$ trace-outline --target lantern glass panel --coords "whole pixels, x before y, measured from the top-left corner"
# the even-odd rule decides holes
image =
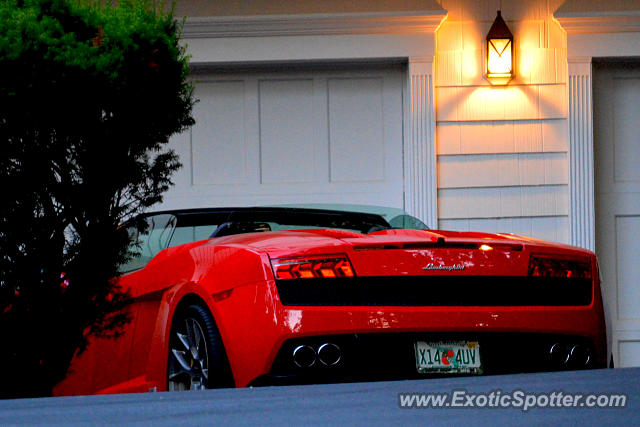
[[[492,39],[488,41],[488,74],[510,74],[512,71],[511,39]]]

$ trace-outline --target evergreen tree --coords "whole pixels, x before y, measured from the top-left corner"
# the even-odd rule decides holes
[[[88,334],[116,335],[126,320],[127,293],[117,286],[117,266],[129,258],[129,235],[118,225],[158,202],[171,184],[170,176],[180,166],[176,154],[165,147],[171,135],[192,126],[192,88],[187,79],[189,62],[179,42],[179,25],[172,15],[153,2],[119,0],[116,7],[99,0],[3,0],[0,4],[0,184],[2,195],[0,210],[0,362],[6,376],[0,384],[0,395],[7,397],[46,395],[64,377],[74,352],[83,350]]]

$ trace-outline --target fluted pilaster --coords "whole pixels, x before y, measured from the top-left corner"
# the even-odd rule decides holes
[[[569,142],[570,164],[570,244],[591,250],[595,250],[595,212],[594,167],[593,128],[592,75],[591,58],[569,59]]]
[[[404,160],[405,164],[405,208],[407,212],[422,220],[431,228],[437,228],[438,224],[437,209],[437,172],[435,142],[435,107],[433,75],[433,58],[410,58],[409,63],[408,83],[409,99],[409,120],[405,144]]]

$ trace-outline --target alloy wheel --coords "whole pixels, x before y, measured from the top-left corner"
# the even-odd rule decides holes
[[[207,388],[209,379],[209,343],[200,320],[192,315],[185,315],[175,323],[171,336],[169,353],[168,384],[169,391],[196,390],[203,390]]]

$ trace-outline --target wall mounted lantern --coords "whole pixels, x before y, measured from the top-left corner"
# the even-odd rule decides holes
[[[514,59],[513,36],[502,17],[501,16],[501,10],[497,10],[497,16],[486,37],[486,76],[491,83],[497,85],[506,85],[514,76]]]

